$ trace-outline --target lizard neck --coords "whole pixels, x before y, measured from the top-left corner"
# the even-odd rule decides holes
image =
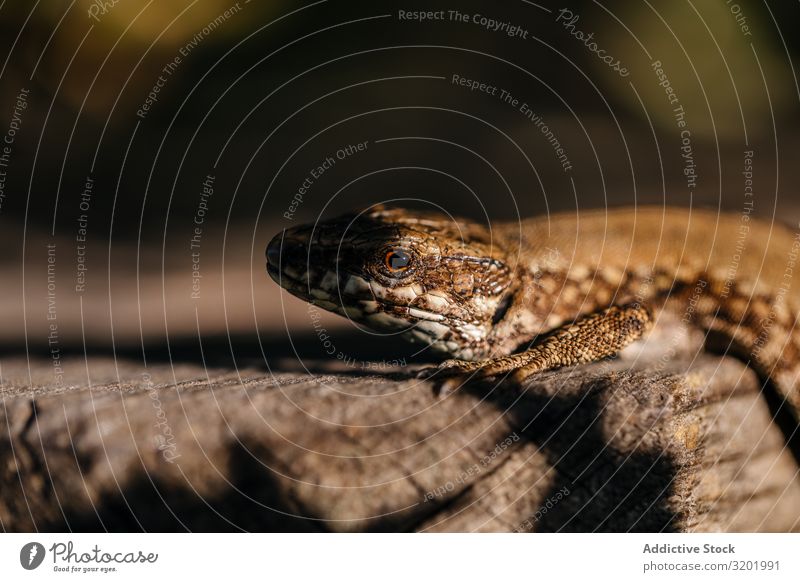
[[[514,279],[515,284],[509,289],[507,298],[508,304],[507,308],[500,318],[494,324],[487,337],[487,347],[493,356],[508,355],[527,345],[539,335],[548,330],[547,311],[548,298],[546,293],[536,292],[541,282],[540,274],[520,266]]]

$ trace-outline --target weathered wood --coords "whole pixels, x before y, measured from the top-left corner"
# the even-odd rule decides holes
[[[754,375],[735,360],[701,354],[687,371],[682,359],[658,365],[617,361],[559,371],[533,379],[524,387],[471,387],[440,400],[429,385],[401,375],[381,375],[270,373],[263,369],[208,369],[192,365],[143,365],[130,361],[84,357],[64,360],[63,383],[54,386],[50,360],[2,360],[2,414],[0,418],[0,523],[5,530],[108,530],[429,531],[785,531],[799,528],[800,494],[797,466],[769,412]]]

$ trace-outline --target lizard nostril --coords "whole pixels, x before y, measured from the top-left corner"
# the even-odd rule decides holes
[[[267,260],[269,264],[275,267],[279,266],[283,236],[283,232],[273,238],[268,245],[266,253]]]

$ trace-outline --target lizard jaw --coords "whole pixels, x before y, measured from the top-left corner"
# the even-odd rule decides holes
[[[348,292],[349,288],[345,285],[332,293],[308,284],[308,274],[298,277],[294,277],[268,263],[268,272],[272,279],[288,292],[305,301],[327,310],[352,319],[376,330],[417,332],[412,335],[420,340],[427,333],[432,341],[440,339],[450,331],[447,317],[424,309],[384,301],[378,302],[374,296]],[[348,282],[358,278],[354,275],[350,275]]]
[[[446,316],[407,306],[375,301],[375,296],[351,295],[340,290],[338,297],[323,290],[314,288],[308,284],[308,273],[294,277],[281,270],[278,266],[271,262],[267,266],[268,273],[273,280],[291,294],[307,302],[355,321],[377,331],[402,334],[405,338],[413,343],[429,345],[440,357],[453,357],[459,349],[459,345],[452,340],[452,331]]]

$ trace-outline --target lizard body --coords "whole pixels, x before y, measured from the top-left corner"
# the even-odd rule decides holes
[[[645,334],[665,310],[677,315],[684,323],[702,328],[725,351],[737,355],[773,384],[800,418],[800,331],[796,325],[800,307],[800,286],[791,280],[800,267],[800,234],[784,226],[755,220],[749,214],[731,215],[704,210],[650,207],[557,214],[487,227],[470,221],[376,206],[365,212],[288,230],[274,238],[267,251],[269,273],[283,288],[304,299],[376,329],[398,331],[411,340],[430,344],[432,350],[449,359],[441,366],[450,374],[468,373],[487,376],[513,372],[517,379],[542,370],[606,358]]]

